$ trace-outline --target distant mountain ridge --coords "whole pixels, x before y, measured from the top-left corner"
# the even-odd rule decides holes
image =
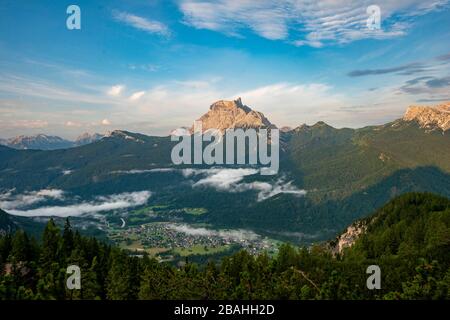
[[[85,133],[78,137],[73,141],[67,140],[57,136],[52,136],[44,134],[39,134],[30,136],[22,135],[18,136],[8,139],[0,139],[0,144],[7,146],[11,148],[24,150],[28,149],[39,150],[50,150],[63,149],[75,147],[84,145],[100,140],[104,135],[96,133],[93,134]]]
[[[99,140],[105,136],[106,135],[104,135],[97,133],[95,133],[91,134],[87,132],[82,134],[75,139],[74,143],[76,146],[80,146],[95,142]]]
[[[259,202],[255,200],[255,192],[226,192],[210,188],[194,187],[189,183],[199,179],[201,175],[186,177],[179,170],[193,166],[174,166],[171,160],[171,152],[175,143],[168,137],[151,136],[120,130],[112,131],[99,141],[75,148],[54,151],[16,150],[0,146],[0,190],[37,190],[45,188],[59,189],[76,194],[80,197],[146,190],[151,190],[153,203],[165,203],[169,201],[183,207],[201,207],[207,209],[207,213],[192,219],[200,223],[209,223],[215,226],[245,228],[277,235],[287,232],[306,235],[301,241],[329,239],[356,220],[366,216],[394,197],[407,192],[431,192],[450,197],[450,135],[441,133],[442,129],[431,130],[424,128],[415,118],[410,120],[400,119],[381,125],[356,129],[346,128],[338,129],[320,121],[313,125],[303,125],[291,130],[285,130],[280,137],[284,142],[284,147],[280,149],[280,171],[273,181],[260,181],[260,177],[243,177],[242,181],[247,186],[285,179],[300,189],[308,191],[304,197],[294,197],[288,194],[278,194]],[[251,111],[235,102],[212,104],[209,112],[231,110],[231,117],[225,116],[226,121],[236,120],[235,113],[248,115]],[[245,124],[270,125],[257,115]],[[236,126],[242,122],[231,122]],[[218,121],[219,126],[226,123]]]

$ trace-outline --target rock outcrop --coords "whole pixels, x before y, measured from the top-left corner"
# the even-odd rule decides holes
[[[351,225],[347,228],[345,232],[340,235],[332,242],[331,246],[331,250],[333,254],[338,254],[342,253],[345,248],[351,247],[360,236],[364,233],[367,228],[366,222],[362,221],[357,221]]]
[[[255,111],[243,104],[239,97],[237,100],[231,101],[220,100],[212,104],[209,111],[197,120],[202,122],[202,127],[203,131],[210,129],[217,129],[223,132],[227,129],[242,128],[242,129],[253,128],[257,129],[262,128],[277,128],[260,112]],[[195,131],[193,125],[190,130],[191,132]]]
[[[141,139],[139,134],[137,134],[122,130],[115,130],[107,132],[103,138],[107,139],[110,138],[121,140],[126,140],[135,142],[140,143],[145,143],[145,141]]]
[[[97,133],[91,134],[87,132],[86,132],[77,137],[75,141],[74,142],[76,146],[80,146],[95,142],[99,140],[105,136]]]
[[[415,121],[423,128],[429,130],[434,130],[439,129],[445,132],[450,129],[450,102],[448,102],[434,107],[426,106],[410,106],[407,110],[403,118],[404,121]]]

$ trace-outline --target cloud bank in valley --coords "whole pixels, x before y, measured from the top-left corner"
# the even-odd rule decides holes
[[[226,240],[237,241],[252,241],[258,239],[260,236],[252,231],[242,229],[232,230],[216,230],[204,228],[203,227],[195,228],[185,224],[169,224],[168,226],[173,230],[187,235],[194,236],[215,237],[219,237]]]
[[[22,194],[13,195],[14,189],[0,195],[0,208],[7,210],[24,207],[32,205],[49,200],[64,200],[64,191],[57,189],[41,189],[43,190],[26,192]]]
[[[295,186],[292,181],[285,181],[284,176],[274,181],[266,182],[260,181],[244,182],[245,177],[254,175],[259,173],[259,169],[253,168],[215,168],[203,169],[187,168],[183,169],[169,168],[155,168],[151,169],[137,169],[114,171],[110,174],[132,174],[130,175],[171,172],[176,172],[182,174],[184,178],[199,177],[198,181],[192,181],[192,188],[208,187],[213,188],[217,191],[239,193],[237,192],[258,191],[257,198],[258,203],[281,193],[297,196],[303,196],[307,194],[306,190],[300,189]]]
[[[151,195],[151,191],[143,191],[127,193],[123,193],[97,197],[91,201],[86,201],[79,203],[66,205],[44,206],[36,208],[27,208],[30,206],[51,199],[55,199],[62,200],[64,192],[61,190],[41,190],[25,194],[13,195],[11,192],[0,195],[0,205],[7,210],[9,214],[28,217],[51,216],[65,217],[74,216],[80,216],[86,214],[91,214],[103,211],[122,209],[143,205],[147,202]]]
[[[201,175],[205,176],[193,184],[193,187],[199,187],[203,186],[213,188],[219,191],[234,192],[258,191],[257,201],[263,201],[278,194],[283,193],[290,194],[298,196],[302,196],[306,194],[306,190],[299,189],[290,182],[286,182],[283,178],[280,178],[274,182],[266,182],[256,181],[247,183],[243,181],[246,176],[257,174],[260,170],[256,169],[248,169],[244,168],[234,169],[184,169],[182,174],[186,177],[197,175]]]

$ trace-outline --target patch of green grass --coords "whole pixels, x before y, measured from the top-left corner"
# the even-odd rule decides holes
[[[166,205],[154,205],[150,206],[146,206],[129,212],[130,215],[144,215],[149,213],[153,213],[167,209],[170,206]]]
[[[196,245],[189,248],[177,248],[173,249],[173,253],[181,256],[184,257],[192,255],[210,255],[219,253],[224,252],[230,249],[231,246],[227,245],[220,246],[214,247],[209,247],[200,245]]]
[[[197,216],[205,214],[207,211],[207,209],[203,208],[183,208],[183,209],[187,214]]]

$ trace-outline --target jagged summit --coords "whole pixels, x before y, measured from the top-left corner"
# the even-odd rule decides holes
[[[140,138],[142,135],[122,130],[112,130],[114,131],[110,131],[105,134],[104,138],[115,138],[127,140],[142,143],[144,143],[144,141]]]
[[[223,132],[227,129],[240,128],[246,129],[247,128],[276,128],[261,112],[255,111],[242,103],[241,98],[239,98],[233,101],[220,100],[212,104],[208,112],[198,119],[198,121],[202,121],[203,131],[210,129],[217,129]],[[193,126],[190,131],[193,132]]]
[[[410,106],[407,110],[403,118],[404,121],[415,121],[423,128],[431,130],[439,129],[445,132],[450,129],[450,102],[447,102],[433,107],[429,106]]]
[[[303,124],[299,126],[294,129],[293,130],[297,132],[300,131],[308,131],[312,129],[323,128],[336,129],[323,121],[319,121],[312,125]]]
[[[72,146],[72,142],[57,136],[53,136],[42,134],[38,134],[30,136],[22,135],[11,138],[4,141],[3,144],[9,147],[17,149],[33,149],[50,150],[63,148],[67,148]]]
[[[96,133],[92,134],[86,132],[78,136],[74,142],[76,146],[78,146],[88,144],[99,140],[104,137],[104,135]]]

